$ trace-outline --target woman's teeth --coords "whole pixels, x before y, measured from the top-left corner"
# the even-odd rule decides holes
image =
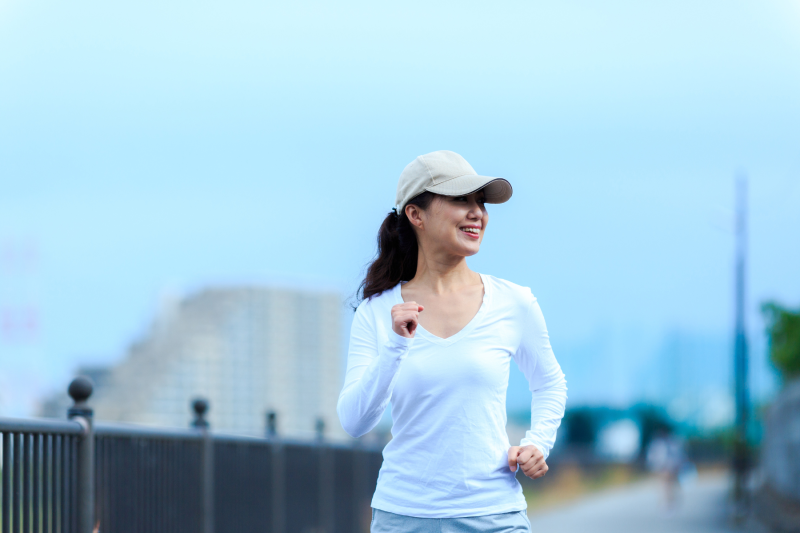
[[[478,234],[480,230],[477,228],[461,228],[461,230],[466,232]]]

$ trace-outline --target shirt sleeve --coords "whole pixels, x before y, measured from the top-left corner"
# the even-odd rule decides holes
[[[532,393],[531,418],[531,428],[521,440],[520,446],[534,445],[541,451],[546,459],[555,443],[557,431],[565,412],[567,393],[566,379],[552,351],[544,318],[536,297],[527,289],[526,317],[523,322],[523,328],[520,344],[514,358],[529,383],[529,388]]]
[[[391,397],[401,363],[408,353],[414,340],[397,334],[392,328],[388,328],[388,341],[379,344],[377,330],[373,314],[365,307],[366,301],[357,308],[351,328],[345,381],[337,403],[337,412],[343,428],[350,436],[357,438],[367,433],[378,424]]]

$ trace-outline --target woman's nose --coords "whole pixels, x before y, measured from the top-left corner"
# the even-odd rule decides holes
[[[469,214],[474,216],[478,218],[481,218],[483,213],[481,206],[476,202],[474,202],[470,209]]]

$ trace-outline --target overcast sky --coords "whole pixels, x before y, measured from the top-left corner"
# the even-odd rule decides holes
[[[190,292],[206,285],[252,281],[336,289],[345,297],[354,291],[373,252],[378,224],[394,204],[397,179],[404,166],[418,155],[442,148],[459,152],[482,174],[508,178],[515,191],[509,203],[489,207],[490,221],[480,254],[469,260],[470,268],[531,287],[542,307],[555,351],[570,383],[570,401],[594,401],[631,400],[638,394],[629,373],[617,387],[598,379],[597,369],[634,366],[671,334],[727,340],[732,335],[734,176],[747,175],[750,206],[748,308],[757,390],[770,391],[758,303],[769,298],[800,306],[800,5],[798,1],[543,2],[363,3],[251,2],[49,2],[0,0],[0,243],[5,251],[0,281],[0,304],[6,310],[37,309],[39,326],[32,340],[6,333],[0,341],[0,414],[27,414],[42,391],[63,387],[77,364],[114,362],[147,328],[164,291]],[[352,315],[343,309],[343,347]],[[14,259],[26,250],[34,250],[31,261]]]

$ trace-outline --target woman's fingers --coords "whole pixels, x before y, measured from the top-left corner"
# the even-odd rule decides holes
[[[409,336],[413,336],[418,321],[419,307],[415,302],[409,302],[402,304],[401,303],[396,315],[395,323],[403,330],[409,333]]]
[[[408,320],[405,325],[406,329],[412,337],[415,333],[418,323],[419,312],[422,311],[423,307],[415,302],[407,302],[409,315],[408,315]]]
[[[514,473],[517,469],[517,460],[519,453],[520,447],[513,446],[509,448],[508,457],[508,462],[510,470]]]
[[[541,461],[532,466],[529,466],[526,471],[526,465],[523,465],[523,471],[527,477],[532,479],[536,479],[545,475],[549,469],[548,465],[543,461]]]
[[[532,458],[535,461],[544,457],[540,450],[533,445],[527,445],[522,447],[521,448],[518,460],[520,464],[529,462]]]
[[[532,479],[536,479],[545,475],[549,468],[548,466],[542,457],[528,459],[527,463],[521,463],[523,473],[528,477]]]
[[[509,469],[514,472],[520,467],[525,475],[533,479],[543,476],[549,468],[543,458],[542,452],[532,445],[521,447],[515,446],[509,447],[508,458]]]
[[[419,305],[415,302],[405,302],[405,303],[394,305],[391,312],[393,320],[393,330],[399,335],[407,337],[413,337],[417,326],[419,313],[425,308],[421,305]]]

